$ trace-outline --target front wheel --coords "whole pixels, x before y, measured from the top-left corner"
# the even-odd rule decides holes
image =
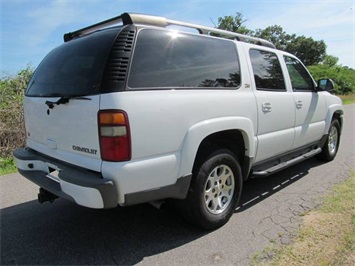
[[[229,220],[237,205],[241,194],[242,186],[242,175],[240,166],[234,155],[228,150],[221,149],[213,153],[205,159],[203,163],[196,170],[193,174],[193,178],[187,198],[179,203],[179,207],[180,211],[185,218],[192,223],[208,230],[215,229],[223,225]]]
[[[330,125],[330,127],[326,141],[323,147],[322,146],[322,151],[319,155],[318,158],[324,161],[332,161],[335,157],[338,151],[340,140],[340,125],[338,120],[333,120]]]

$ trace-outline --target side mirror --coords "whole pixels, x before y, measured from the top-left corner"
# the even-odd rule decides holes
[[[333,90],[334,86],[334,82],[330,79],[322,79],[318,80],[317,86],[317,90],[320,91],[329,91]]]

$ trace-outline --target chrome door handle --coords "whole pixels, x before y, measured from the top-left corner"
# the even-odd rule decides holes
[[[263,103],[262,106],[262,111],[265,112],[271,112],[272,110],[272,108],[271,103],[267,102],[268,103]]]

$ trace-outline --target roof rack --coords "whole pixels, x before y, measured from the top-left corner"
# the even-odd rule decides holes
[[[210,35],[215,34],[224,37],[236,39],[236,40],[246,42],[252,42],[262,46],[270,47],[271,48],[275,48],[274,44],[266,40],[245,35],[224,30],[208,27],[203,26],[179,21],[167,19],[163,17],[142,14],[130,13],[124,13],[119,16],[109,19],[75,31],[64,34],[64,41],[66,42],[78,37],[82,36],[97,30],[117,24],[122,23],[123,25],[134,24],[153,25],[151,26],[166,27],[172,25],[179,26],[196,29],[200,34]]]

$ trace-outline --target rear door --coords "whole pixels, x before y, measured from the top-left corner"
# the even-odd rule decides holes
[[[254,87],[257,89],[254,91],[258,108],[258,123],[257,136],[258,144],[256,162],[260,162],[290,151],[292,147],[294,139],[294,129],[295,115],[294,100],[292,94],[286,88],[284,76],[280,63],[280,59],[277,53],[271,50],[253,49],[248,50],[251,64],[251,72],[254,77]]]
[[[97,116],[100,108],[100,89],[102,77],[105,69],[107,58],[118,31],[117,29],[111,29],[75,39],[63,44],[49,53],[36,70],[28,86],[25,99],[25,117],[27,141],[27,146],[44,154],[70,163],[79,166],[96,171],[101,171],[101,161],[99,141]]]

